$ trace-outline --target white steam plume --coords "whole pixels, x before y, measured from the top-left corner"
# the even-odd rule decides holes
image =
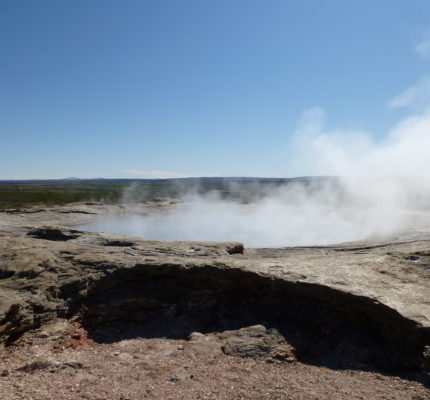
[[[315,108],[304,112],[295,136],[295,158],[293,166],[297,172],[305,169],[309,175],[363,176],[372,177],[430,177],[430,109],[421,114],[409,117],[403,120],[392,129],[379,141],[375,141],[370,133],[360,131],[324,130],[325,112],[321,109]]]
[[[322,109],[316,108],[304,112],[294,136],[294,157],[290,162],[290,168],[298,175],[322,175],[343,177],[338,179],[314,179],[311,183],[298,181],[280,186],[272,185],[248,185],[248,191],[254,194],[254,200],[245,204],[239,200],[227,200],[218,193],[199,194],[198,189],[181,197],[179,202],[164,212],[150,214],[146,216],[133,215],[121,220],[102,221],[90,228],[156,240],[243,241],[247,247],[277,247],[299,245],[322,245],[364,239],[384,239],[393,235],[412,238],[413,234],[406,236],[405,232],[413,232],[420,237],[430,231],[430,110],[403,120],[382,139],[376,142],[369,133],[324,129],[325,114]],[[236,194],[241,188],[233,185],[228,190]],[[133,189],[126,193],[128,202],[133,198]]]

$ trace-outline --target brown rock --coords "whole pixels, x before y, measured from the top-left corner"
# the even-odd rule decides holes
[[[300,353],[299,357],[325,357],[363,354],[366,363],[374,360],[387,366],[429,369],[427,347],[430,343],[430,244],[426,241],[279,249],[253,249],[244,251],[240,243],[201,243],[145,241],[107,234],[78,231],[70,227],[60,227],[59,223],[73,224],[103,211],[101,206],[83,206],[79,209],[54,207],[41,209],[37,212],[0,213],[0,341],[10,345],[26,331],[42,326],[57,318],[75,318],[83,323],[95,340],[117,340],[129,337],[152,337],[185,338],[196,329],[206,334],[235,330],[226,341],[224,351],[236,354],[258,354],[269,339],[265,357],[273,358],[283,339],[278,335],[282,328],[282,337]],[[289,350],[284,354],[279,348],[279,358],[290,359]],[[263,327],[266,331],[261,338],[257,334]],[[259,328],[245,328],[256,324],[265,325]],[[50,226],[40,225],[49,218]],[[313,337],[321,341],[313,345]]]
[[[286,342],[285,338],[275,329],[267,329],[262,325],[256,325],[233,331],[225,331],[218,336],[223,344],[222,349],[225,354],[237,356],[244,358],[250,358],[269,361],[285,361],[290,362],[297,361],[294,348]]]

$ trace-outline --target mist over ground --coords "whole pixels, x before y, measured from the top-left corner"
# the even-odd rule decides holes
[[[224,189],[202,190],[198,183],[177,185],[175,195],[177,202],[166,209],[144,215],[133,208],[135,203],[144,200],[145,194],[140,192],[138,186],[132,186],[124,192],[123,202],[130,206],[130,216],[119,219],[102,220],[87,228],[135,236],[150,240],[239,241],[250,247],[275,247],[331,244],[365,239],[382,240],[398,235],[402,237],[418,237],[427,233],[430,228],[430,110],[408,117],[401,121],[377,142],[368,133],[325,128],[326,115],[322,109],[314,108],[303,113],[291,144],[294,156],[287,160],[290,170],[307,171],[312,175],[338,176],[334,178],[297,179],[282,183],[271,181],[231,181]]]
[[[187,188],[187,193],[179,194],[174,204],[144,214],[136,204],[142,194],[137,185],[129,188],[124,197],[130,212],[128,217],[104,219],[86,228],[138,237],[150,240],[235,241],[243,242],[247,247],[274,247],[330,244],[363,239],[380,239],[410,231],[425,233],[430,221],[430,211],[427,201],[429,195],[428,186],[417,181],[384,179],[315,179],[310,181],[287,183],[279,186],[268,183],[252,183],[238,187],[234,183],[230,185],[229,195],[224,191],[203,191],[195,184]]]

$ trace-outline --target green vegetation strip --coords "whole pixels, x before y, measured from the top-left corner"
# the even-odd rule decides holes
[[[189,178],[180,179],[140,180],[116,179],[73,180],[19,181],[0,181],[0,210],[24,208],[41,205],[62,205],[75,202],[98,202],[112,204],[123,202],[145,201],[157,198],[176,197],[186,194],[204,194],[216,192],[218,196],[224,199],[234,199],[245,203],[252,202],[268,193],[275,188],[288,184],[297,183],[314,186],[315,182],[320,184],[325,183],[336,183],[332,178],[304,178],[283,179],[235,178]]]
[[[50,183],[41,184],[41,183],[21,183],[0,183],[0,209],[20,208],[24,208],[37,205],[61,205],[74,202],[88,202],[92,201],[112,203],[120,201],[123,190],[126,185],[116,184],[105,184],[89,183],[85,184],[79,183],[68,184]]]

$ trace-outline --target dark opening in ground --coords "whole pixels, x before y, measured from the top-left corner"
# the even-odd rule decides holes
[[[205,334],[218,333],[253,326],[258,324],[265,327],[267,331],[257,332],[262,338],[258,346],[270,346],[270,339],[262,336],[269,335],[279,344],[281,338],[297,359],[302,362],[334,368],[361,369],[389,369],[408,366],[408,361],[414,369],[415,349],[399,347],[393,352],[393,344],[381,337],[367,316],[358,312],[345,316],[327,302],[292,293],[288,288],[277,287],[272,283],[253,281],[244,276],[229,279],[216,277],[203,273],[195,274],[191,272],[177,275],[137,275],[100,283],[86,302],[81,313],[81,323],[95,342],[110,343],[126,339],[149,338],[187,339],[193,331]]]

